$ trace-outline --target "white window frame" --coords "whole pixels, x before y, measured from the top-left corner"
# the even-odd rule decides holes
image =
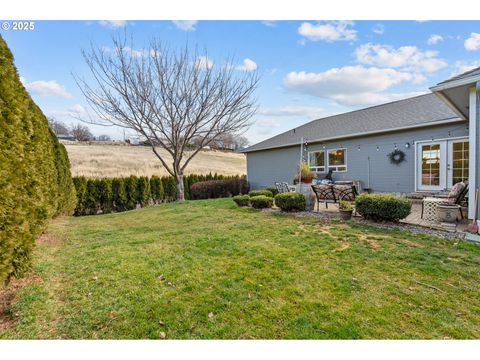
[[[333,148],[335,149],[330,149],[326,150],[327,160],[327,168],[330,169],[328,170],[333,169],[334,172],[347,172],[347,168],[348,156],[347,148]],[[345,161],[344,165],[334,165],[330,166],[329,159],[329,153],[335,151],[339,151],[337,150],[342,150],[344,151],[344,155]],[[338,170],[339,167],[344,167],[344,170]]]
[[[322,149],[320,150],[312,151],[308,152],[308,159],[309,169],[312,171],[321,173],[325,173],[326,172],[327,164],[326,166],[327,162],[325,157],[326,155],[326,150]],[[320,152],[323,152],[324,162],[324,166],[310,166],[310,158],[311,154],[318,153]]]

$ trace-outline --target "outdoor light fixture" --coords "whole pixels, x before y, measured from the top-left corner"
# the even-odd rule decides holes
[[[408,142],[406,143],[405,144],[405,148],[408,149],[410,148],[410,143]]]
[[[379,147],[377,145],[376,150],[377,151],[379,151]]]

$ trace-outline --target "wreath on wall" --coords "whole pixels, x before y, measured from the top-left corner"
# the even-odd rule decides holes
[[[396,149],[387,155],[387,156],[392,164],[396,165],[400,165],[401,163],[405,161],[406,155],[402,150]]]

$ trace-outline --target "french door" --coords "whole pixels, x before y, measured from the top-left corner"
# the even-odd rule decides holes
[[[449,189],[456,183],[468,179],[468,159],[469,145],[467,137],[462,139],[431,141],[433,142],[419,142],[416,149],[417,157],[417,190],[422,191],[440,191]]]

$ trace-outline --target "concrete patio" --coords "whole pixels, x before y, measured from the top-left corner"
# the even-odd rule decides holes
[[[422,219],[421,214],[421,210],[422,206],[420,201],[417,200],[413,202],[411,214],[406,218],[400,221],[402,223],[435,229],[444,230],[440,222],[429,222]],[[320,203],[319,209],[315,201],[314,212],[319,212],[330,217],[334,218],[338,213],[338,204],[334,203],[329,203],[327,209],[324,203]],[[456,225],[456,232],[465,232],[469,223],[466,219],[460,220],[460,215]],[[467,213],[464,207],[464,214]],[[356,216],[360,217],[359,215]]]

